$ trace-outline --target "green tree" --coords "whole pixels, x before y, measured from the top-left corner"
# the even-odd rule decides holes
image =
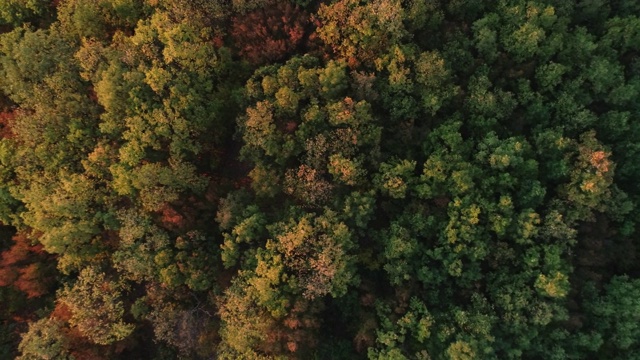
[[[71,360],[75,358],[70,354],[70,346],[69,341],[65,334],[64,325],[60,320],[45,318],[29,325],[29,330],[23,336],[19,346],[19,350],[22,354],[16,359],[29,360],[60,359]]]
[[[50,5],[47,1],[41,0],[2,0],[0,3],[0,24],[5,25],[9,25],[15,27],[22,25],[25,22],[36,20],[46,16],[50,11]]]
[[[610,356],[621,359],[628,356],[634,357],[638,348],[638,333],[640,329],[637,325],[637,309],[639,305],[636,296],[640,288],[640,284],[637,279],[631,279],[627,276],[618,276],[613,278],[605,287],[602,295],[587,303],[586,308],[590,315],[589,320],[602,337],[602,347],[599,351],[600,356]]]
[[[133,331],[136,326],[125,322],[123,318],[125,313],[124,305],[121,298],[123,293],[126,289],[123,283],[118,280],[114,281],[107,278],[105,274],[95,267],[87,267],[81,271],[75,284],[71,287],[65,287],[58,296],[58,300],[68,306],[72,313],[70,321],[71,326],[77,327],[80,332],[96,344],[106,345],[127,338]]]

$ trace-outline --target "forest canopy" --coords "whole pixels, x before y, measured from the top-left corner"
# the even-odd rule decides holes
[[[0,0],[0,302],[0,358],[35,359],[558,359],[637,359],[640,353],[640,182],[640,5],[636,0],[586,1],[554,0],[232,0]]]

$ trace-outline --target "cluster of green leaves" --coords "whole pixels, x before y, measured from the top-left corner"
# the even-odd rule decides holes
[[[633,358],[640,351],[637,223],[640,213],[638,95],[640,91],[640,7],[635,1],[477,0],[357,0],[305,1],[68,0],[54,3],[11,0],[0,3],[0,220],[33,243],[31,249],[55,255],[37,258],[56,262],[58,289],[26,327],[3,315],[3,324],[23,330],[21,343],[1,352],[28,358],[133,358],[308,359],[392,359]],[[19,301],[17,278],[37,285],[27,266],[39,266],[37,261],[16,264],[6,244],[2,262],[14,266],[1,295],[12,303]],[[14,339],[8,330],[1,333],[4,342]],[[153,339],[156,345],[151,353],[144,345]]]

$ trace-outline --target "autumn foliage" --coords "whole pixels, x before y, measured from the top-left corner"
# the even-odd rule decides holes
[[[310,23],[308,14],[296,6],[288,2],[276,2],[273,4],[256,10],[247,14],[234,17],[231,35],[233,39],[234,46],[238,48],[238,54],[253,64],[261,64],[280,60],[298,48],[304,40],[308,25]]]
[[[0,0],[0,359],[152,360],[441,359],[640,359],[640,101],[640,1],[473,0]]]
[[[0,112],[0,138],[9,138],[12,136],[11,127],[13,121],[15,117],[16,116],[15,111],[3,111],[5,112]]]
[[[6,251],[2,252],[0,260],[0,286],[12,286],[23,292],[30,298],[39,297],[48,293],[53,281],[52,272],[49,264],[45,261],[52,256],[45,254],[40,244],[32,245],[26,235],[19,233],[13,237],[14,245]]]

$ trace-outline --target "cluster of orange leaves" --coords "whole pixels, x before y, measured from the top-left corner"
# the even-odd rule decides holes
[[[16,115],[15,111],[5,111],[0,113],[0,138],[9,138],[13,137],[11,129],[11,125]]]
[[[45,253],[40,244],[32,245],[26,235],[19,233],[13,237],[14,245],[10,248],[2,253],[0,257],[0,286],[12,286],[26,294],[29,298],[33,298],[41,296],[47,293],[53,281],[52,277],[46,270],[46,262],[48,255]]]
[[[590,160],[591,165],[595,167],[599,173],[605,173],[609,171],[610,163],[608,158],[608,154],[603,151],[595,151],[591,153]]]
[[[231,34],[234,44],[239,48],[238,54],[253,64],[261,64],[280,60],[294,51],[302,43],[310,21],[307,13],[288,2],[276,2],[270,6],[256,10],[245,15],[234,17]]]

